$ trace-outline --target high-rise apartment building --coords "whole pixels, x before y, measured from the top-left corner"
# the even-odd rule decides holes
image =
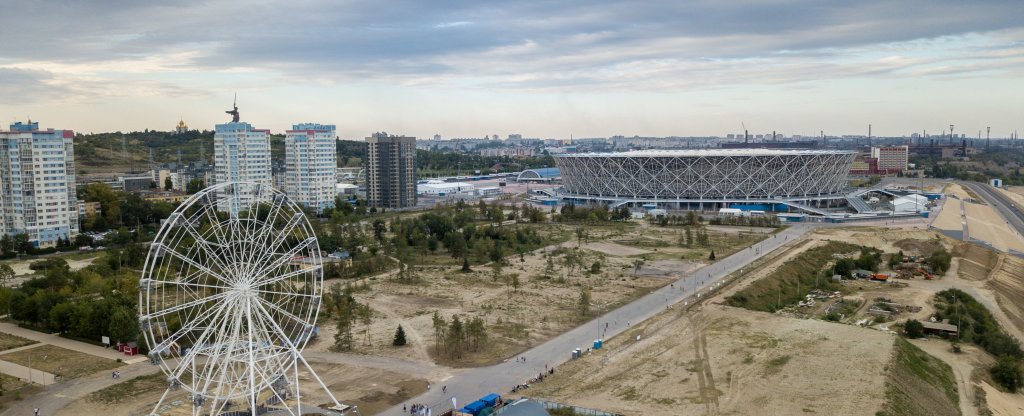
[[[382,133],[375,133],[366,139],[368,146],[368,151],[366,167],[367,177],[367,196],[368,204],[372,207],[399,208],[415,206],[417,201],[416,190],[415,155],[415,137],[395,136]]]
[[[270,140],[270,130],[256,129],[247,122],[233,122],[215,125],[214,141],[215,183],[236,182],[251,182],[270,187],[272,183]],[[246,195],[254,191],[248,184],[237,188],[240,196],[239,201],[244,209],[252,198]],[[230,207],[230,212],[237,212],[239,207]],[[229,207],[220,207],[228,211]]]
[[[70,239],[79,232],[73,141],[74,132],[70,130],[39,129],[38,122],[24,123],[18,122],[10,125],[10,131],[0,131],[0,235],[26,234],[33,245],[43,248],[56,245],[58,239]]]
[[[878,170],[885,171],[894,173],[898,171],[905,171],[908,167],[908,145],[897,146],[872,147],[870,156],[878,160]]]
[[[285,162],[286,168],[285,193],[297,203],[320,213],[326,208],[334,208],[337,160],[336,129],[335,125],[324,125],[313,123],[294,124],[292,130],[286,131],[285,144]]]

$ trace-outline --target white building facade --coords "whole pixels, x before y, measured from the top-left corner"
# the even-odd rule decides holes
[[[215,184],[230,182],[251,182],[268,187],[272,186],[270,131],[263,129],[256,129],[248,123],[241,121],[215,125],[214,148],[215,172],[214,176]],[[251,200],[251,193],[255,191],[247,186],[243,186],[237,190],[239,194],[238,202],[245,207]],[[237,212],[237,207],[232,207],[230,212]]]
[[[70,130],[40,130],[37,122],[24,123],[18,122],[10,125],[10,131],[0,131],[0,234],[10,235],[27,234],[32,245],[43,248],[55,246],[60,238],[69,240],[79,232],[78,208],[75,184],[74,148],[73,144],[74,132]]]
[[[332,125],[324,125],[313,123],[293,124],[293,129],[286,132],[285,143],[285,162],[286,170],[284,192],[297,203],[320,213],[327,208],[333,208],[336,192],[337,153],[336,142],[336,127]]]

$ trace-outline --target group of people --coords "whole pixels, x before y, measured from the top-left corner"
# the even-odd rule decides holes
[[[112,379],[119,379],[121,376],[121,374],[119,370],[116,370],[112,372]]]
[[[410,415],[427,416],[431,416],[432,410],[425,405],[421,404],[413,404],[407,408],[407,406],[403,404],[403,412],[408,411]]]

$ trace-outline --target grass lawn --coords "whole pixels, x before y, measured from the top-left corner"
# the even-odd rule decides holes
[[[32,368],[58,375],[68,379],[77,378],[103,370],[111,370],[124,364],[115,361],[51,345],[46,345],[2,355],[0,359],[28,367],[31,356],[31,364]]]
[[[944,362],[931,356],[898,336],[895,341],[896,352],[888,368],[888,379],[886,387],[886,403],[877,414],[881,416],[904,415],[959,415],[959,398],[954,374],[950,366]]]
[[[5,333],[0,333],[0,351],[4,351],[24,346],[35,344],[36,342],[28,339]]]
[[[143,394],[166,389],[168,385],[167,379],[165,373],[158,372],[153,374],[136,377],[121,383],[115,384],[89,394],[86,398],[90,401],[106,404],[115,404],[131,400]]]

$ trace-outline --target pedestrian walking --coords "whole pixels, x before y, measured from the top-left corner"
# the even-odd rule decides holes
[[[40,411],[38,407],[34,409],[34,416],[38,416],[40,415]]]

